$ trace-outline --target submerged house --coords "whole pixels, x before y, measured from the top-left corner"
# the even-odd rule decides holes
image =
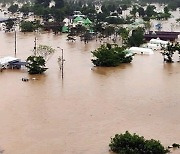
[[[165,41],[174,41],[179,38],[178,37],[180,34],[180,32],[175,32],[161,31],[156,31],[154,32],[150,31],[149,34],[145,34],[144,37],[146,41],[150,41],[152,39],[157,39],[158,38]]]
[[[2,70],[3,69],[10,68],[14,69],[15,68],[20,69],[22,65],[23,66],[24,66],[28,63],[24,62],[21,62],[21,59],[13,57],[8,56],[6,57],[0,58],[0,69]]]
[[[131,53],[138,54],[144,54],[149,55],[154,54],[153,50],[148,48],[136,47],[132,47],[127,50],[131,52]]]

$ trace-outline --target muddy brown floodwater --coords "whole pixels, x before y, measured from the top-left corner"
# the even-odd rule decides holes
[[[148,56],[135,56],[134,61],[130,64],[124,64],[114,68],[94,68],[90,60],[91,58],[91,51],[99,47],[99,42],[93,41],[86,44],[78,40],[75,42],[67,42],[65,34],[56,36],[49,33],[37,34],[38,44],[44,44],[52,46],[54,48],[60,47],[64,49],[64,56],[65,60],[64,67],[64,79],[62,80],[57,61],[57,57],[62,54],[59,48],[47,63],[48,69],[44,75],[36,76],[29,76],[26,69],[18,70],[4,70],[0,75],[0,149],[5,150],[4,154],[109,154],[109,147],[110,137],[117,133],[123,133],[127,130],[133,133],[137,133],[144,136],[148,139],[152,138],[160,140],[166,146],[176,143],[180,143],[180,81],[180,63],[164,64],[161,54],[157,51],[154,55]],[[17,57],[24,60],[32,53],[32,49],[34,45],[34,33],[29,34],[17,33]],[[0,31],[0,41],[1,43],[0,56],[14,56],[14,33],[6,34]],[[38,79],[27,82],[21,82],[21,77],[26,77],[31,78],[35,77]],[[180,153],[179,150],[174,153]]]

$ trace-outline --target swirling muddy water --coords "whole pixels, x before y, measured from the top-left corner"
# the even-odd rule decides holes
[[[37,44],[45,44],[57,49],[55,53],[47,63],[48,71],[43,75],[30,76],[25,68],[18,70],[5,70],[0,73],[0,136],[0,148],[6,154],[110,154],[109,149],[110,137],[117,133],[123,133],[127,130],[133,133],[137,133],[144,136],[148,139],[152,138],[160,140],[163,145],[167,146],[173,143],[180,143],[180,89],[180,63],[167,64],[163,63],[162,55],[158,51],[153,55],[148,56],[142,55],[136,55],[131,64],[123,64],[115,68],[98,68],[93,66],[90,60],[92,58],[91,51],[99,47],[100,43],[95,41],[85,44],[77,39],[77,42],[66,42],[66,35],[54,35],[50,33],[34,34],[35,33],[21,33],[17,32],[17,57],[25,60],[32,52],[34,45],[34,39],[35,35],[38,39]],[[0,31],[0,41],[1,47],[0,52],[0,56],[14,56],[14,33],[5,33]],[[64,78],[62,81],[57,59],[61,54],[61,49],[56,47],[63,47],[65,60],[64,67]],[[30,78],[30,82],[21,82],[22,77]],[[37,80],[31,80],[34,76]],[[173,153],[180,153],[180,151],[176,151]]]

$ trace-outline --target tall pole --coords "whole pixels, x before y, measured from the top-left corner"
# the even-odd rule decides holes
[[[37,38],[35,36],[34,44],[35,42],[34,47],[34,54],[36,57],[36,53],[37,43]]]
[[[64,74],[63,69],[63,65],[64,61],[63,56],[63,49],[61,49],[62,53],[62,70],[61,75],[62,73],[62,80],[64,75],[63,72]]]
[[[65,59],[64,61],[63,49],[59,47],[56,48],[62,49],[61,50],[61,57],[58,58],[58,62],[60,66],[61,74],[62,80],[64,76],[64,63]]]
[[[16,56],[17,49],[16,46],[17,45],[16,38],[16,30],[15,32],[15,58]]]

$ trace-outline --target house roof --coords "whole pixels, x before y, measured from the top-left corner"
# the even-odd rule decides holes
[[[6,57],[0,58],[0,64],[3,65],[10,63],[8,62],[20,61],[20,59],[13,57],[7,56],[9,57]]]
[[[83,21],[83,18],[79,16],[78,16],[74,19],[74,23],[75,22]]]
[[[84,24],[92,24],[92,22],[88,19],[90,18],[86,18],[84,21]]]

